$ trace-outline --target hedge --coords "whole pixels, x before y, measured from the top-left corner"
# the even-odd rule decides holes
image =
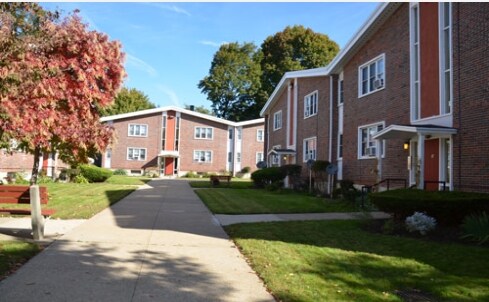
[[[80,174],[87,179],[90,183],[99,182],[103,182],[113,175],[113,172],[110,170],[105,168],[101,168],[93,165],[81,165],[79,166],[80,172]]]
[[[277,183],[281,181],[285,178],[286,175],[284,170],[279,167],[269,167],[271,168],[266,168],[259,170],[256,171],[251,174],[251,178],[253,181],[256,187],[262,188],[268,185]]]
[[[427,191],[412,189],[401,189],[369,194],[370,201],[380,210],[392,214],[396,220],[403,220],[417,211],[424,212],[428,215],[434,217],[441,225],[460,225],[463,220],[467,215],[484,211],[489,211],[489,194],[452,191]]]

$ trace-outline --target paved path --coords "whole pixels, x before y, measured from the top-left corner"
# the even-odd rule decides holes
[[[337,220],[368,219],[385,219],[391,216],[382,212],[352,212],[350,213],[315,213],[293,214],[265,214],[243,215],[228,215],[216,214],[215,216],[222,226],[240,223],[271,222],[274,221],[291,221],[314,220]]]
[[[0,282],[0,301],[9,301],[163,301],[274,301],[219,224],[197,197],[186,181],[172,180],[154,180],[149,183],[149,188],[137,190],[110,208],[103,211],[58,239],[8,278]]]

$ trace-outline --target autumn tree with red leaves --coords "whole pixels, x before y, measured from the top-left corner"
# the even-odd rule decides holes
[[[124,55],[121,51],[121,44],[116,41],[110,41],[107,35],[89,30],[76,13],[69,16],[60,21],[55,18],[42,16],[32,9],[31,4],[25,4],[26,13],[23,18],[27,20],[34,14],[35,30],[25,34],[15,21],[19,8],[9,10],[7,3],[0,12],[0,45],[8,49],[0,49],[0,140],[14,140],[35,157],[32,173],[31,184],[36,184],[39,167],[38,157],[44,152],[58,152],[66,158],[71,158],[78,161],[86,161],[88,155],[105,150],[114,135],[110,126],[100,124],[98,108],[104,108],[112,103],[125,75],[123,64]]]

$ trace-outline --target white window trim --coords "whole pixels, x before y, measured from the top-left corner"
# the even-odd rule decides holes
[[[318,90],[314,91],[315,92],[310,93],[304,97],[304,119],[306,119],[317,115],[318,111],[318,106],[319,100],[318,102],[319,95]],[[306,109],[311,99],[311,95],[312,96],[315,95],[316,95],[315,109],[316,109],[314,113],[306,115],[307,111]]]
[[[438,7],[439,15],[439,68],[440,94],[440,115],[445,115],[452,114],[453,110],[453,44],[452,46],[453,38],[453,29],[452,16],[453,10],[451,2],[440,2]],[[444,7],[445,3],[449,5],[449,24],[448,28],[449,32],[449,48],[450,64],[449,68],[450,76],[449,82],[450,88],[450,95],[451,97],[449,102],[451,110],[448,113],[445,109],[445,71],[442,67],[446,67],[444,61],[445,57],[444,48],[444,30],[445,30],[443,22],[444,22]]]
[[[362,159],[373,159],[377,158],[377,154],[376,156],[363,156],[362,153],[362,134],[361,130],[363,129],[377,126],[382,125],[382,129],[385,129],[385,121],[381,121],[383,122],[378,122],[359,126],[357,132],[357,159],[361,160]],[[385,158],[385,142],[383,139],[381,143],[382,149],[382,158]]]
[[[192,161],[195,163],[211,164],[213,161],[213,151],[211,150],[193,150],[192,157],[193,157]],[[195,152],[205,152],[205,153],[210,152],[210,161],[200,161],[200,159],[196,161],[195,158]],[[204,158],[205,158],[205,154],[204,153]]]
[[[280,111],[275,112],[273,116],[273,129],[274,131],[278,130],[282,128],[283,121],[282,116],[283,118],[282,111],[283,110],[278,110]],[[278,127],[276,127],[276,117],[279,116],[280,116],[280,126]]]
[[[344,83],[343,72],[341,72],[338,78],[337,84],[338,82],[337,93],[337,103],[338,107],[343,106],[344,104]],[[343,100],[341,103],[340,100],[341,92],[340,83],[343,83]]]
[[[314,159],[315,161],[317,158],[317,146],[318,148],[317,142],[317,138],[315,135],[314,137],[310,137],[303,140],[303,149],[302,147],[303,153],[303,161],[304,163],[308,161],[309,159],[308,157],[307,160],[305,156],[306,154],[306,145],[308,141],[315,141]]]
[[[257,142],[264,142],[264,129],[257,129],[256,138]],[[260,137],[259,134],[260,130],[262,134],[261,136],[261,140],[258,138]]]
[[[411,3],[409,9],[409,18],[410,40],[410,118],[411,122],[419,120],[421,114],[420,109],[421,105],[420,101],[421,95],[421,88],[422,84],[420,80],[420,67],[420,41],[419,10],[419,3]],[[418,60],[416,63],[414,60],[415,56],[414,55],[414,31],[413,12],[413,8],[417,8],[417,15],[418,24],[417,28],[418,46],[417,56]],[[414,71],[417,69],[418,71],[418,91],[416,92],[415,88],[415,75]],[[416,93],[417,93],[417,97],[414,97],[415,93]],[[417,68],[415,68],[415,64],[417,64]],[[418,104],[415,104],[417,100]]]
[[[337,139],[337,158],[338,160],[342,160],[343,159],[344,147],[344,138],[343,133],[338,132]],[[340,157],[340,154],[340,146],[342,147],[342,153]],[[340,144],[340,137],[342,137],[342,143]]]
[[[131,123],[129,123],[128,126],[128,137],[148,137],[148,131],[149,133],[148,124]],[[130,130],[131,126],[145,126],[146,128],[146,134],[144,135],[140,135],[130,134]]]
[[[361,98],[383,90],[384,90],[387,84],[386,81],[386,70],[387,70],[386,66],[386,62],[385,53],[383,53],[358,67],[358,98]],[[375,62],[379,61],[381,60],[385,61],[384,62],[383,85],[381,88],[375,89],[364,94],[362,94],[362,68],[363,68],[370,65]]]
[[[133,161],[146,161],[148,157],[147,148],[133,147],[127,147],[126,154],[126,160]],[[135,159],[129,158],[129,149],[132,149],[145,150],[145,159],[140,159],[139,156],[137,160]]]
[[[194,129],[194,139],[201,140],[213,140],[214,136],[214,129],[215,128],[211,127],[195,126]],[[207,129],[211,129],[211,132],[212,138],[207,138],[209,137],[201,138],[203,137],[198,138],[196,134],[197,134],[197,130],[198,128],[203,129],[205,129],[207,134]]]

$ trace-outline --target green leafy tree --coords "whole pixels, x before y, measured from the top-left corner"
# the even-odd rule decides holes
[[[141,110],[148,109],[156,108],[155,104],[150,101],[147,95],[140,91],[134,88],[127,88],[125,87],[120,90],[115,98],[114,104],[109,107],[99,109],[101,115],[104,116],[120,114],[132,112]]]
[[[325,34],[317,33],[310,29],[300,25],[297,25],[292,27],[288,26],[284,30],[266,38],[260,47],[263,55],[261,62],[262,75],[261,82],[263,89],[267,96],[271,94],[282,77],[285,72],[299,70],[308,69],[326,66],[336,55],[339,50],[339,46]]]
[[[208,99],[212,102],[212,109],[216,116],[226,119],[237,121],[250,119],[256,117],[263,103],[260,99],[261,83],[260,84],[261,71],[259,61],[261,59],[260,54],[253,43],[246,43],[240,44],[236,42],[221,46],[214,56],[208,76],[201,80],[198,85],[202,92],[206,94]]]
[[[210,110],[202,105],[200,106],[194,106],[193,111],[204,114],[210,115],[214,115],[214,113]],[[185,109],[190,110],[191,110],[191,105],[189,105],[185,104],[184,107]]]

